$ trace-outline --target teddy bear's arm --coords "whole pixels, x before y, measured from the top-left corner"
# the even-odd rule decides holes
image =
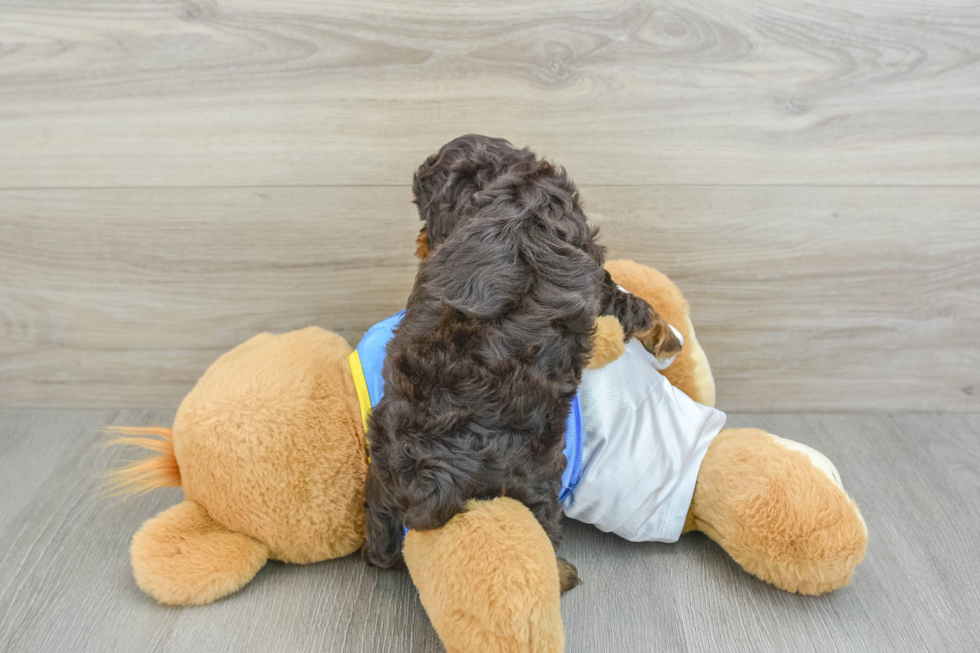
[[[678,288],[667,276],[656,270],[629,260],[614,260],[606,262],[606,268],[618,284],[631,293],[648,301],[664,319],[668,323],[679,331],[683,338],[683,347],[672,363],[662,372],[672,384],[699,403],[714,407],[715,399],[715,387],[710,365],[699,343],[689,316],[690,307]],[[657,355],[655,334],[642,334],[637,336],[648,350]],[[607,360],[603,364],[615,359],[622,351],[615,353],[615,349],[611,347],[603,354]],[[593,358],[596,367],[602,367],[598,363],[604,359],[597,354]],[[602,337],[603,343],[613,338],[608,334]],[[611,330],[611,326],[605,325],[603,330]]]
[[[404,558],[431,621],[448,652],[479,651],[486,653],[557,653],[564,650],[564,636],[559,606],[560,584],[558,564],[549,538],[529,510],[522,504],[510,498],[498,498],[490,501],[470,501],[466,512],[460,513],[441,528],[428,531],[409,531],[404,544]]]

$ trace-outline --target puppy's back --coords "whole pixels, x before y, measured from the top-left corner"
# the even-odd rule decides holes
[[[466,210],[455,213],[450,231],[422,263],[404,317],[389,344],[383,370],[385,394],[372,415],[369,433],[373,455],[368,480],[368,539],[364,557],[381,566],[393,565],[400,547],[395,524],[423,530],[439,527],[463,509],[468,499],[508,495],[528,505],[556,544],[559,536],[561,510],[557,500],[564,465],[563,444],[564,423],[590,349],[590,335],[600,308],[600,286],[604,279],[601,250],[578,205],[577,193],[563,170],[533,159],[526,169],[507,169],[471,194]]]

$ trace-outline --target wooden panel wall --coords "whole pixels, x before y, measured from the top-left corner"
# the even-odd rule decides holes
[[[464,132],[484,132],[529,145],[567,166],[581,186],[591,218],[602,225],[611,256],[634,258],[672,274],[692,302],[696,326],[719,382],[719,406],[734,410],[979,410],[980,404],[980,6],[975,2],[756,3],[743,1],[478,3],[449,8],[441,3],[265,1],[0,0],[0,405],[173,407],[214,357],[257,332],[319,324],[355,341],[366,327],[400,307],[412,282],[416,219],[408,186],[414,167],[443,142]]]

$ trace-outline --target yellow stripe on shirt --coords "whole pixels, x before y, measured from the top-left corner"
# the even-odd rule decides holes
[[[364,373],[357,350],[355,349],[349,356],[349,364],[351,371],[364,427],[365,438],[366,437],[368,428],[368,420],[371,414],[372,410],[371,402]]]

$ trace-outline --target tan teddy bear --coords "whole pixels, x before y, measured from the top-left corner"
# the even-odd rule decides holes
[[[112,475],[115,489],[126,492],[181,485],[186,500],[147,521],[133,538],[130,554],[138,586],[163,604],[184,605],[209,603],[243,587],[270,558],[295,563],[309,563],[349,555],[362,545],[364,526],[364,485],[367,466],[363,414],[349,360],[352,350],[342,337],[315,327],[278,335],[260,334],[218,358],[179,406],[172,429],[114,427],[120,442],[155,449],[156,456],[121,469]],[[756,429],[714,429],[699,456],[688,459],[697,481],[686,497],[680,488],[672,495],[685,509],[682,531],[701,530],[723,547],[745,570],[787,591],[818,595],[846,584],[863,557],[868,535],[856,505],[847,495],[831,462],[814,450]],[[440,530],[407,533],[404,558],[432,622],[448,651],[560,651],[564,647],[555,552],[543,531],[525,506],[507,497],[472,503]],[[683,350],[662,374],[680,394],[679,402],[698,402],[704,412],[714,404],[714,385],[707,359],[697,341],[686,301],[666,275],[630,261],[613,261],[607,266],[618,284],[650,302],[684,337]],[[601,317],[591,374],[600,374],[630,355],[615,323]]]

